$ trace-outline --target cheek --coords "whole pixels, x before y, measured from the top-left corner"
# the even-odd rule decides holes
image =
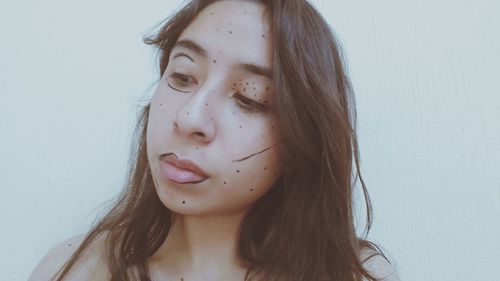
[[[272,133],[259,131],[260,133],[245,135],[247,134],[240,134],[248,139],[240,140],[231,145],[235,148],[226,154],[228,159],[225,162],[229,165],[225,165],[223,178],[225,178],[223,184],[229,187],[238,189],[244,191],[257,192],[262,191],[274,184],[281,172],[280,158],[278,153],[280,144],[276,138],[272,137]],[[241,184],[241,186],[236,185]]]
[[[241,162],[233,163],[231,167],[227,169],[222,178],[221,190],[213,193],[214,197],[213,199],[219,201],[221,206],[228,210],[238,210],[247,209],[270,190],[279,178],[280,170],[280,163],[279,158],[274,152],[268,151],[268,153],[253,157]]]

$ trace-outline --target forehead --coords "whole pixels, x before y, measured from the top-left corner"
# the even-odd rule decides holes
[[[184,40],[191,40],[204,48],[207,52],[208,59],[217,59],[217,61],[230,63],[243,61],[257,64],[269,67],[271,62],[271,52],[269,27],[264,17],[264,7],[260,4],[253,1],[229,1],[218,1],[210,5],[203,9],[179,37],[179,41]]]

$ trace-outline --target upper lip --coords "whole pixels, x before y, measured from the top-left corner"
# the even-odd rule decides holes
[[[202,169],[192,161],[188,159],[185,159],[179,158],[174,154],[168,154],[163,160],[179,168],[193,172],[203,177],[208,177],[205,171]]]

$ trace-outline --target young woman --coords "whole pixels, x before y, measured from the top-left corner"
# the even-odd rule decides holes
[[[398,280],[391,265],[373,244],[356,236],[353,220],[353,174],[361,179],[368,211],[367,231],[371,225],[370,203],[365,186],[359,173],[358,152],[355,130],[355,110],[351,87],[345,72],[339,47],[325,21],[313,7],[303,0],[220,1],[195,0],[173,15],[157,34],[144,41],[159,48],[161,78],[151,100],[144,108],[138,124],[138,145],[126,188],[112,209],[85,235],[71,238],[54,248],[40,263],[30,280],[182,280],[187,281],[210,280],[339,280]]]

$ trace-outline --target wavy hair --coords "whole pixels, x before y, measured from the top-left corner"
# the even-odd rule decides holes
[[[363,279],[376,280],[363,267],[360,255],[362,249],[369,248],[383,255],[378,247],[366,239],[372,223],[372,208],[366,187],[360,173],[359,156],[356,132],[356,113],[354,95],[346,70],[341,46],[326,22],[316,9],[305,0],[256,0],[265,7],[265,19],[271,27],[273,52],[273,79],[276,103],[277,128],[282,140],[283,172],[273,187],[251,207],[240,225],[239,253],[249,266],[244,280],[285,280],[292,281],[319,280],[358,281]],[[134,143],[125,187],[111,209],[89,231],[79,247],[53,279],[61,281],[89,245],[100,234],[105,234],[105,251],[108,268],[112,281],[151,280],[146,260],[155,253],[168,235],[173,213],[162,204],[156,193],[146,154],[146,132],[150,104],[142,108],[134,134]],[[158,52],[160,77],[166,69],[170,53],[181,33],[202,10],[215,0],[195,0],[189,2],[164,22],[155,34],[145,37],[144,42],[155,47]],[[353,189],[359,177],[366,205],[366,225],[363,239],[357,237],[354,222]]]

